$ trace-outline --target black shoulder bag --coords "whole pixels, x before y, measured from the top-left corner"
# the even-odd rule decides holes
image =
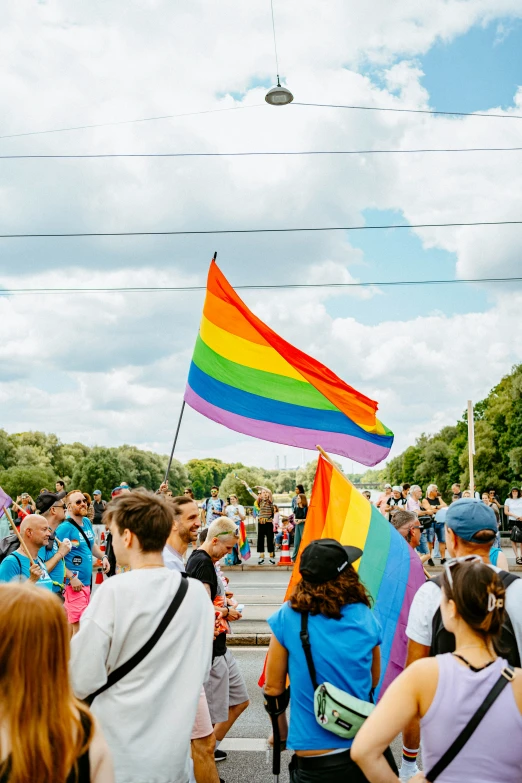
[[[476,712],[449,748],[441,758],[426,775],[426,779],[431,783],[435,781],[460,752],[468,741],[490,708],[507,685],[514,680],[515,674],[513,667],[509,665],[502,670],[501,675]]]
[[[95,698],[119,681],[128,674],[142,662],[155,646],[171,622],[180,607],[188,589],[188,579],[182,576],[179,587],[174,597],[160,623],[154,633],[144,645],[126,662],[114,670],[108,675],[107,682],[96,691],[85,698],[84,701],[90,706]]]

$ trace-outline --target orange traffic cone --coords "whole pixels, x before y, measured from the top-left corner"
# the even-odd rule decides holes
[[[105,532],[103,532],[101,533],[100,542],[100,549],[103,553],[104,552],[106,551],[105,536]]]
[[[288,534],[289,533],[285,532],[282,544],[280,559],[278,565],[293,565],[290,557],[289,546],[289,539]]]
[[[103,583],[104,579],[103,577],[103,573],[101,568],[98,568],[96,575],[95,583],[98,585],[99,584]]]

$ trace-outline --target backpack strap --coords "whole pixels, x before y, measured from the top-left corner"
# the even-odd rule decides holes
[[[155,646],[169,625],[181,605],[184,598],[188,590],[188,579],[182,576],[179,587],[164,616],[153,634],[141,648],[127,661],[115,669],[108,675],[106,683],[95,692],[86,697],[84,701],[90,706],[95,698],[122,679],[141,663],[152,650]]]
[[[490,708],[507,685],[512,682],[515,676],[515,670],[509,665],[503,669],[500,677],[497,681],[475,713],[450,747],[441,758],[426,775],[426,779],[431,783],[435,781],[460,752],[473,734]]]
[[[318,686],[316,671],[312,656],[311,647],[308,630],[308,612],[301,612],[301,626],[300,637],[307,664],[312,682],[313,687],[315,692]]]
[[[67,521],[71,523],[81,534],[86,543],[89,548],[90,551],[92,551],[92,545],[85,533],[85,532],[82,527],[73,520],[70,517]]]
[[[514,582],[520,578],[517,574],[505,571],[500,571],[498,574],[503,583],[504,588],[507,590],[510,585]]]
[[[17,554],[17,551],[13,551],[11,554],[14,556],[19,564],[20,570],[20,577],[23,573],[22,564],[22,562]]]

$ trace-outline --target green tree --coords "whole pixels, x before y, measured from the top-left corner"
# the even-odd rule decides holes
[[[56,475],[50,466],[12,466],[4,470],[0,470],[0,486],[14,499],[23,492],[28,492],[34,500],[38,495],[42,487],[54,491]]]
[[[122,468],[118,456],[117,448],[94,447],[89,453],[75,468],[71,481],[71,489],[78,489],[91,493],[95,489],[99,489],[106,500],[110,499],[112,489],[120,484],[123,479]]]
[[[212,458],[206,458],[204,459],[193,459],[188,462],[186,467],[188,472],[189,483],[197,499],[202,499],[208,497],[212,486],[220,486],[223,480],[231,470],[237,470],[245,467],[240,463],[225,463],[220,460]]]
[[[258,468],[249,468],[243,467],[228,473],[221,483],[219,490],[219,496],[224,500],[232,494],[236,494],[240,503],[244,505],[250,506],[254,504],[254,499],[248,492],[241,482],[243,478],[255,492],[256,485],[264,486],[273,491],[274,491],[274,482],[266,480],[262,470]]]
[[[0,468],[8,469],[14,463],[15,447],[11,438],[4,429],[0,429]]]

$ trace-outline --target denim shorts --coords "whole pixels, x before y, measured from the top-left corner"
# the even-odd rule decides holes
[[[445,523],[441,522],[437,522],[435,521],[431,529],[432,535],[431,541],[434,541],[435,537],[438,539],[439,543],[445,543]]]

